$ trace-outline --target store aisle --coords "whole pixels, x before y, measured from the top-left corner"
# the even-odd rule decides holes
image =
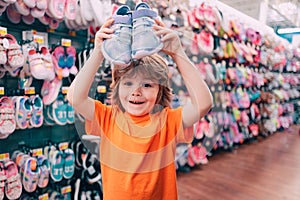
[[[178,180],[179,200],[264,200],[268,199],[277,200],[300,200],[300,137],[299,132],[300,126],[294,126],[284,132],[274,134],[264,139],[260,139],[257,143],[247,144],[243,145],[238,149],[231,153],[222,152],[215,155],[209,159],[209,163],[205,166],[201,165],[194,169],[189,173],[186,174],[178,173]]]

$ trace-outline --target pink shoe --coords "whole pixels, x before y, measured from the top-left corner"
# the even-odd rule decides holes
[[[46,79],[48,77],[48,73],[44,64],[44,62],[40,53],[36,52],[36,50],[34,49],[32,49],[28,51],[28,59],[30,70],[32,76],[37,79],[42,80]]]
[[[48,5],[48,9],[53,17],[56,19],[63,19],[65,16],[65,10],[66,0],[49,0]]]
[[[43,10],[44,9],[40,9],[36,7],[35,7],[31,9],[31,15],[35,18],[40,18],[44,16],[45,14],[45,9]]]
[[[9,21],[15,24],[17,24],[21,22],[21,15],[16,9],[14,3],[13,5],[9,5],[6,10],[7,18],[8,16]]]
[[[203,30],[197,35],[198,37],[198,47],[201,53],[202,52],[203,54],[207,54],[212,53],[214,45],[214,40],[212,34],[210,32]]]
[[[36,0],[23,0],[23,1],[28,8],[34,8],[36,5]]]
[[[6,177],[7,179],[6,175],[6,171],[4,167],[4,165],[1,161],[0,163],[0,200],[3,200],[5,195],[5,187]]]
[[[48,8],[48,1],[50,0],[36,0],[36,6],[38,9],[45,10]]]
[[[55,79],[51,81],[47,81],[45,80],[42,86],[41,93],[43,97],[43,101],[44,105],[49,105],[55,101],[58,95],[62,84],[62,80],[61,80],[56,77]]]
[[[65,11],[65,17],[70,20],[75,20],[76,17],[77,7],[78,9],[77,4],[77,0],[66,0]],[[85,3],[87,3],[86,1]]]
[[[44,63],[45,70],[47,73],[47,77],[46,75],[45,80],[49,80],[50,81],[54,79],[55,77],[54,65],[53,64],[52,57],[47,47],[41,47],[40,49],[41,53],[41,55],[40,53],[42,59]]]
[[[3,136],[2,138],[6,136],[6,138],[9,134],[13,133],[16,127],[16,123],[14,115],[15,112],[13,103],[12,99],[6,96],[4,96],[0,98],[0,133],[4,135],[1,136]]]
[[[6,173],[7,177],[5,191],[6,197],[9,199],[17,199],[21,196],[22,190],[22,185],[19,173],[18,172],[18,168],[16,164],[12,161],[10,160],[6,162],[5,163]]]
[[[17,0],[15,4],[14,5],[16,9],[21,15],[26,16],[30,14],[30,8],[25,4],[23,0]]]

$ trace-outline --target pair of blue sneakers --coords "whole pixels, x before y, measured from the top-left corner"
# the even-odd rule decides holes
[[[114,30],[113,37],[104,41],[102,47],[102,51],[105,58],[109,61],[116,65],[121,66],[126,66],[130,65],[131,61],[139,59],[145,56],[150,55],[157,52],[161,50],[164,44],[160,40],[160,38],[156,36],[155,31],[151,28],[155,23],[154,19],[158,16],[156,12],[150,9],[149,5],[143,2],[136,6],[134,11],[130,11],[130,9],[127,5],[123,5],[118,8],[113,16],[114,22],[111,28]]]

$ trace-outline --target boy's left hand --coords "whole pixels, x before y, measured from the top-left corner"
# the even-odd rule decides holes
[[[162,41],[164,45],[162,51],[167,54],[174,58],[176,56],[178,56],[182,54],[183,50],[180,39],[177,33],[173,30],[165,27],[165,26],[162,21],[156,20],[155,19],[156,25],[153,25],[153,29],[156,31],[156,35],[161,38],[161,43]]]

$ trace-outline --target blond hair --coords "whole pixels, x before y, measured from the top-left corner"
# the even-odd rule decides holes
[[[112,76],[113,78],[112,83],[110,86],[112,90],[112,105],[117,105],[123,112],[124,109],[120,102],[119,95],[119,86],[121,78],[125,76],[128,77],[133,77],[137,74],[141,73],[148,79],[155,81],[159,84],[159,90],[156,101],[156,104],[164,108],[166,107],[170,107],[172,96],[171,88],[170,88],[168,76],[168,66],[164,60],[161,56],[157,54],[152,54],[154,55],[147,56],[140,59],[131,63],[128,67],[124,67],[114,66],[112,72]],[[152,111],[157,113],[157,109]]]

